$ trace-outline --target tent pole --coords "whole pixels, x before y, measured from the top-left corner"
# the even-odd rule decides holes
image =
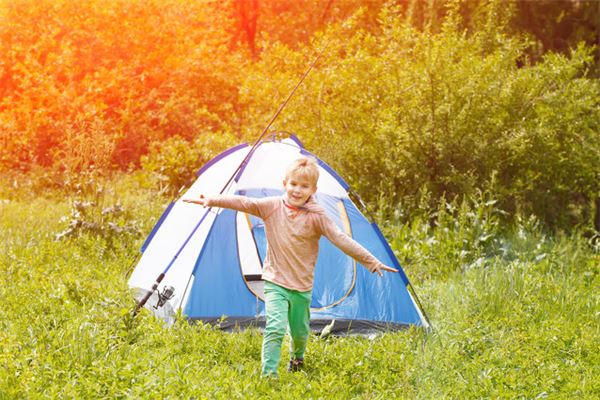
[[[416,291],[412,285],[409,280],[408,286],[413,294],[418,306],[422,313],[429,327],[433,330],[434,328],[424,308],[421,303]]]

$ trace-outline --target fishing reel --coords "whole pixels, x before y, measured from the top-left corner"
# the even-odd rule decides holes
[[[159,292],[159,291],[155,289],[156,295],[157,293],[158,299],[157,303],[154,307],[154,309],[158,309],[158,308],[163,306],[166,302],[174,297],[174,292],[175,290],[173,286],[165,286],[162,292]]]

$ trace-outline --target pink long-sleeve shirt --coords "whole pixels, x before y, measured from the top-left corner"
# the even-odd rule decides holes
[[[263,264],[263,279],[274,283],[289,289],[305,292],[313,289],[314,271],[317,259],[319,247],[319,239],[323,234],[335,245],[345,253],[353,258],[372,272],[381,264],[375,257],[362,246],[342,231],[338,227],[326,214],[324,209],[311,196],[302,208],[294,210],[285,205],[283,197],[271,197],[256,199],[243,196],[218,196],[209,199],[207,206],[227,208],[252,214],[263,219],[265,227],[267,242],[267,254]]]

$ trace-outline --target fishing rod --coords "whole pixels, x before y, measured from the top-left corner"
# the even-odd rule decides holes
[[[272,117],[250,149],[248,153],[241,162],[218,194],[223,194],[243,167],[245,166],[255,150],[259,145],[271,126],[287,105],[297,90],[308,75],[312,70],[328,46],[330,41],[328,40],[322,49],[318,53],[316,57],[302,76],[284,101]],[[158,293],[157,289],[167,273],[183,250],[189,242],[208,214],[212,209],[212,207],[208,207],[198,223],[194,227],[186,239],[162,273],[159,274],[151,288],[142,298],[138,303],[133,313],[134,317],[143,308],[154,292],[159,294],[159,301],[165,301],[173,296],[172,288],[165,288],[163,293]]]

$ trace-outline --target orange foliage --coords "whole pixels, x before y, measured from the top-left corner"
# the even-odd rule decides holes
[[[190,141],[205,132],[230,132],[240,134],[245,112],[237,94],[247,66],[260,55],[260,41],[270,37],[293,46],[308,40],[312,33],[334,20],[347,17],[361,4],[380,4],[384,0],[347,0],[340,2],[309,0],[296,1],[236,0],[0,0],[0,170],[8,168],[27,170],[35,165],[75,171],[94,165],[102,169],[125,168],[137,164],[151,143],[178,136]]]
[[[231,40],[225,28],[229,25],[227,4],[219,2],[191,2],[183,0],[93,0],[82,2],[74,0],[0,0],[0,168],[26,168],[33,164],[71,168],[100,163],[102,167],[124,167],[137,162],[151,142],[178,135],[190,139],[207,130],[225,129],[235,117],[231,112],[237,101],[237,82],[243,59],[227,50]],[[69,160],[79,160],[77,165],[65,165]]]

